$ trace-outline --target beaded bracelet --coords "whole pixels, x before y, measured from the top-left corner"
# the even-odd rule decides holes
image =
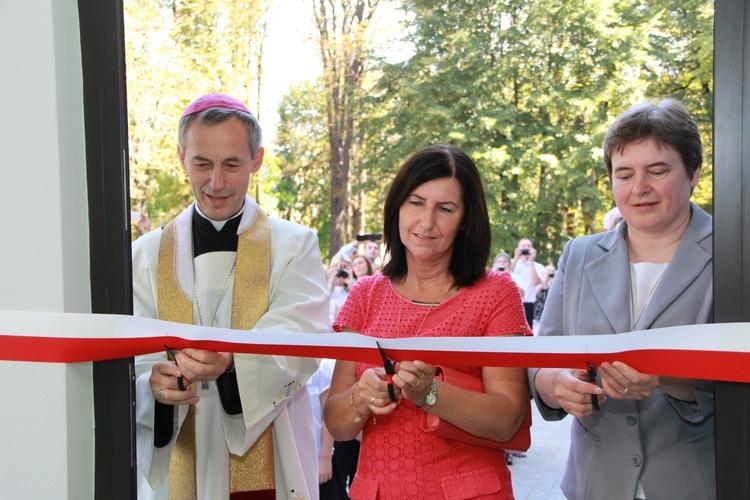
[[[354,392],[355,388],[352,388],[350,395],[350,404],[352,408],[355,413],[355,417],[354,420],[355,424],[360,424],[365,417],[361,414],[356,405],[354,401]],[[373,424],[376,424],[376,419],[374,413],[372,415]]]

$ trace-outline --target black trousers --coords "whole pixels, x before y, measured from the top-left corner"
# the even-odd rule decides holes
[[[332,460],[332,479],[324,484],[319,485],[320,500],[348,500],[348,489],[351,485],[357,468],[360,446],[360,441],[355,439],[350,441],[334,441],[334,450]]]
[[[533,326],[534,311],[534,307],[535,303],[533,302],[523,302],[523,305],[526,318],[528,324],[530,328]]]

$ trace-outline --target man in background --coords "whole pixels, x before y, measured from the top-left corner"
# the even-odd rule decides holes
[[[375,273],[379,272],[381,266],[379,260],[381,252],[380,243],[376,240],[372,239],[370,240],[366,240],[364,244],[364,253],[365,257],[369,260],[373,268],[373,272]]]

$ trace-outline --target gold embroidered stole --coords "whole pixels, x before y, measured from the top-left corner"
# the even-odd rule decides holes
[[[250,330],[268,309],[271,249],[270,222],[265,213],[259,209],[256,220],[250,228],[239,235],[233,291],[231,329]],[[181,291],[177,283],[175,252],[174,220],[163,229],[160,244],[157,301],[159,319],[193,325],[194,319],[192,301]],[[230,492],[275,490],[275,481],[272,424],[261,435],[243,457],[230,455]],[[179,431],[170,464],[170,499],[183,499],[197,498],[196,487],[195,413],[195,406],[191,405],[186,419]]]

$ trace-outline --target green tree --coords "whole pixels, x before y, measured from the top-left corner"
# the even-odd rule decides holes
[[[601,216],[614,205],[601,159],[602,135],[615,116],[639,100],[670,96],[683,100],[699,122],[706,149],[703,180],[695,194],[696,202],[711,211],[713,2],[705,0],[652,0],[644,2],[581,0],[402,0],[410,57],[399,63],[379,62],[370,37],[377,0],[311,0],[323,68],[320,79],[290,90],[279,109],[281,118],[276,151],[267,151],[267,168],[254,178],[253,194],[265,208],[318,230],[323,253],[332,254],[355,233],[381,230],[381,208],[393,173],[409,154],[434,143],[453,143],[468,152],[477,162],[484,179],[492,223],[495,250],[512,250],[520,237],[530,237],[540,250],[540,260],[554,262],[567,239],[599,230]],[[262,92],[265,18],[270,0],[174,0],[157,2],[129,0],[125,3],[133,209],[148,213],[156,225],[170,218],[188,202],[190,194],[175,153],[177,119],[189,100],[202,93],[223,90],[257,106]]]
[[[131,179],[131,202],[133,209],[148,214],[154,227],[160,225],[174,217],[192,198],[177,156],[177,129],[179,118],[186,105],[197,96],[210,92],[226,92],[248,103],[257,102],[261,91],[262,71],[262,46],[265,35],[264,20],[270,0],[172,0],[157,2],[142,0],[127,0],[124,4],[129,120],[129,148]]]
[[[655,0],[650,3],[647,15],[657,20],[656,27],[649,35],[651,46],[649,52],[655,62],[644,67],[643,77],[649,82],[647,92],[650,97],[673,97],[683,102],[696,120],[700,129],[704,148],[704,159],[701,182],[696,188],[692,199],[711,214],[712,205],[713,118],[713,37],[714,7],[712,1],[700,0]]]
[[[282,217],[298,222],[317,231],[321,250],[329,247],[330,180],[325,95],[321,81],[300,84],[292,87],[284,97],[279,107],[279,125],[276,137],[279,175],[276,180],[273,192],[276,198],[276,209]]]
[[[496,250],[512,250],[520,237],[530,237],[540,250],[540,260],[555,262],[565,242],[572,237],[599,230],[599,217],[613,205],[601,159],[600,147],[606,128],[620,111],[648,96],[649,81],[644,69],[661,65],[648,35],[661,28],[659,17],[648,16],[645,9],[633,9],[629,1],[607,3],[591,0],[542,0],[531,2],[512,0],[456,0],[450,1],[406,0],[403,7],[410,12],[412,56],[401,64],[384,64],[377,100],[382,112],[367,129],[373,131],[367,142],[368,171],[393,170],[409,154],[428,145],[447,141],[463,149],[477,161],[485,183]]]

